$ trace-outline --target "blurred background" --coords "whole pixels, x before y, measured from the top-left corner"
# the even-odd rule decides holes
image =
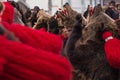
[[[59,10],[57,9],[62,7],[62,5],[63,5],[67,2],[71,5],[73,9],[81,13],[83,13],[86,9],[88,5],[92,5],[90,6],[93,7],[98,4],[100,3],[103,7],[103,5],[108,5],[108,3],[112,0],[22,0],[24,1],[28,4],[31,9],[35,7],[33,6],[38,6],[41,8],[39,9],[44,9],[44,10],[52,15],[57,11],[55,10]],[[117,2],[117,4],[120,4],[120,0],[113,0]],[[5,0],[0,0],[1,1],[7,1]],[[19,1],[17,0],[11,0],[14,1]]]

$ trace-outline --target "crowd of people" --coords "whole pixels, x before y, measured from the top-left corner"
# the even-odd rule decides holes
[[[110,3],[109,1],[109,5],[105,12],[106,13],[111,17],[111,18],[117,20],[115,19],[119,19],[120,15],[119,9],[116,9],[116,2],[115,1],[111,1]]]
[[[38,30],[32,28],[35,24],[37,21],[39,17],[38,15],[40,10],[42,10],[37,6],[35,6],[34,9],[28,9],[27,13],[25,17],[26,17],[27,22],[29,22],[32,24],[25,24],[23,19],[23,24],[15,23],[14,20],[14,15],[15,10],[14,7],[17,7],[16,4],[12,3],[9,1],[7,2],[0,2],[0,79],[3,80],[35,80],[71,80],[73,75],[72,73],[74,69],[68,58],[64,56],[61,54],[64,47],[68,38],[70,35],[69,31],[66,27],[62,29],[62,34],[54,34],[46,31],[41,28]],[[109,30],[103,32],[103,40],[105,40],[105,46],[106,58],[107,58],[110,65],[115,68],[119,69],[120,67],[120,41],[116,38],[113,37]],[[115,9],[116,5],[115,1],[111,1],[108,7],[105,11],[106,14],[116,21],[120,21],[120,9]],[[32,14],[27,14],[30,13]],[[117,48],[112,48],[115,47]]]

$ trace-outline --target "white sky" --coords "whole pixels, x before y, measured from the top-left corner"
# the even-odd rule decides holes
[[[35,7],[33,6],[39,6],[40,9],[48,10],[48,0],[26,0],[26,1],[31,9]],[[52,14],[54,14],[55,13],[57,9],[61,7],[61,0],[52,0],[52,4],[54,7],[52,9]],[[63,5],[66,1],[68,0],[63,0]],[[17,1],[19,0],[15,0],[13,1]]]
[[[43,9],[47,11],[48,9],[48,0],[27,0],[25,1],[29,4],[28,5],[31,9],[35,7],[33,6],[39,6],[40,9]],[[52,0],[52,4],[54,7],[52,9],[52,14],[54,14],[55,13],[57,9],[61,7],[61,0]],[[63,0],[63,5],[66,1],[68,0]],[[6,0],[0,0],[1,1],[8,1]],[[19,0],[15,0],[13,1],[17,1]]]
[[[43,9],[47,10],[48,8],[48,0],[28,0],[26,1],[30,7],[31,8],[35,7],[33,6],[38,6]]]
[[[88,5],[89,3],[90,5],[90,0],[71,0],[71,5],[73,9],[79,12],[80,12],[80,13],[85,11]],[[48,0],[26,0],[26,1],[30,7],[31,9],[35,7],[33,6],[39,6],[40,9],[48,10]],[[59,10],[57,9],[61,7],[61,0],[52,0],[52,6],[53,4],[52,9],[52,14],[53,14],[57,11],[55,10]],[[68,1],[70,0],[63,0],[63,4],[67,2]],[[17,1],[19,0],[15,0],[13,1]]]
[[[26,0],[26,1],[30,7],[30,8],[34,8],[34,6],[38,6],[43,9],[47,10],[48,9],[47,5],[48,6],[47,2],[48,3],[47,1],[49,0]],[[17,1],[19,0],[15,0],[13,1]]]
[[[30,8],[32,8],[37,5],[38,6],[41,8],[47,9],[48,7],[48,0],[27,0],[25,1],[29,4]],[[61,0],[52,0],[52,4],[55,5],[57,5],[59,8],[61,5]],[[63,0],[63,5],[64,3],[68,0]],[[13,1],[17,1],[19,0],[15,0]]]

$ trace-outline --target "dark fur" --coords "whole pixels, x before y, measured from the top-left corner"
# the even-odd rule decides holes
[[[90,5],[88,5],[87,9],[83,14],[83,15],[86,19],[89,14],[91,12],[89,11]]]
[[[59,34],[59,28],[57,19],[56,19],[52,16],[51,18],[46,20],[47,19],[42,19],[41,21],[37,23],[35,29],[45,28],[47,31],[55,34]]]
[[[117,20],[116,23],[119,29],[120,29],[120,20]]]
[[[59,28],[58,21],[53,17],[50,18],[48,23],[50,28],[49,32],[51,32],[55,34],[59,34]]]
[[[72,28],[75,21],[75,18],[78,13],[79,12],[74,11],[68,3],[66,3],[63,5],[64,9],[65,7],[68,14],[67,16],[63,15],[64,14],[59,11],[58,10],[57,15],[59,15],[62,19],[64,27],[65,26],[68,28]]]
[[[28,13],[29,10],[30,12],[30,8],[28,8],[25,4],[13,1],[9,1],[13,7],[14,7],[19,11],[22,16],[22,20],[23,22],[26,26],[30,26],[26,23],[28,23],[27,17],[30,16],[31,13]],[[21,5],[25,7],[24,8],[20,8],[22,7],[18,4],[23,4]],[[26,11],[26,12],[25,13],[25,11]]]
[[[106,59],[105,53],[104,50],[104,41],[102,39],[102,33],[104,30],[106,26],[106,25],[105,22],[97,22],[97,19],[95,23],[90,22],[85,28],[82,22],[80,17],[78,21],[78,18],[77,21],[74,26],[73,30],[69,38],[65,47],[65,52],[67,56],[71,62],[74,67],[75,70],[73,72],[73,80],[119,80],[119,70],[112,68],[108,63]],[[110,28],[109,24],[108,27],[106,28]]]

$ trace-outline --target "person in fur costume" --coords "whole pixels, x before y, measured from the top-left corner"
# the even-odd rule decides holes
[[[2,23],[4,26],[5,27],[10,31],[13,32],[16,37],[18,37],[21,42],[28,45],[33,47],[37,49],[41,49],[53,52],[54,53],[59,53],[59,55],[62,48],[62,45],[63,41],[61,37],[62,36],[51,34],[53,33],[49,33],[41,30],[34,30],[25,26],[21,26],[23,25],[13,23],[13,14],[14,16],[13,12],[13,8],[9,3],[5,2],[3,2],[3,3],[5,7],[5,10],[4,8],[3,13],[1,17],[2,19]],[[9,15],[7,18],[6,15]]]

